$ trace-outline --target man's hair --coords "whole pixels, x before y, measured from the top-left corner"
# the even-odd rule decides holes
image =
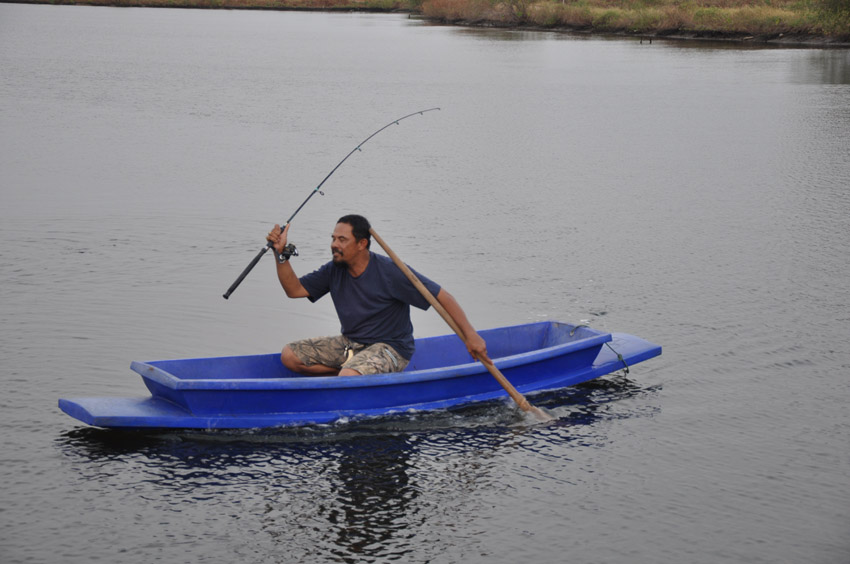
[[[367,241],[367,249],[370,248],[371,242],[371,236],[370,232],[371,226],[368,220],[363,216],[355,214],[349,214],[340,218],[337,223],[345,223],[351,225],[353,235],[357,241],[365,238]]]

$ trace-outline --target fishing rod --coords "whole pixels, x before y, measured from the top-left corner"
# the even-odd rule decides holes
[[[324,195],[320,190],[322,186],[350,156],[357,151],[361,151],[361,147],[367,142],[384,130],[393,125],[397,125],[400,121],[416,115],[422,115],[427,112],[441,109],[437,107],[415,112],[394,120],[373,133],[360,143],[339,162],[316,187],[301,204],[289,218],[281,228],[281,233],[285,228],[317,192]],[[223,295],[224,299],[228,299],[236,289],[269,249],[273,248],[273,244],[270,240],[259,252]],[[281,255],[280,259],[287,259],[293,255],[297,255],[294,245],[287,245]]]

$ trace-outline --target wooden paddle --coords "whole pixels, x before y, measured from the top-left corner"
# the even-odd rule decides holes
[[[370,229],[371,235],[384,250],[397,266],[444,319],[465,345],[468,345],[466,338],[458,325],[445,309],[403,261],[393,252],[382,238],[376,233],[374,229]],[[529,403],[527,399],[521,394],[514,387],[494,364],[489,359],[475,358],[482,363],[523,411],[532,413],[539,421],[551,421],[555,419],[538,408]]]

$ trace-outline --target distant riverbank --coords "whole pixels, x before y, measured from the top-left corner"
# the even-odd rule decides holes
[[[627,35],[643,37],[719,40],[759,43],[777,43],[822,46],[850,46],[850,0],[526,0],[136,0],[24,0],[20,3],[93,5],[135,7],[163,7],[209,9],[241,9],[406,12],[436,23],[485,27],[533,29],[585,33]]]

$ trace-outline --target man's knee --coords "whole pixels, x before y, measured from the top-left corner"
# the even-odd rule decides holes
[[[289,369],[296,372],[303,368],[303,362],[299,359],[288,345],[283,348],[281,355],[281,361],[284,366]]]

